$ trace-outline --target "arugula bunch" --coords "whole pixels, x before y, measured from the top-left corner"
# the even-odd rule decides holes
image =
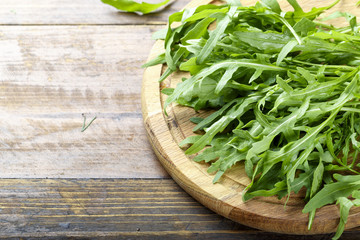
[[[190,72],[191,77],[185,79],[174,89],[166,89],[168,97],[165,103],[165,108],[173,102],[192,107],[196,110],[212,108],[218,110],[205,119],[192,119],[197,125],[193,130],[204,134],[188,137],[180,145],[191,144],[185,154],[196,154],[194,161],[211,163],[208,172],[215,173],[214,182],[218,181],[225,172],[240,161],[244,161],[246,173],[251,180],[243,195],[244,202],[256,196],[268,196],[289,197],[292,192],[298,193],[302,187],[306,189],[304,213],[309,213],[309,229],[311,228],[316,209],[335,202],[340,205],[341,219],[334,239],[338,239],[342,233],[351,207],[360,205],[359,140],[360,128],[360,36],[355,16],[347,13],[337,13],[332,17],[346,17],[350,26],[339,28],[319,22],[315,20],[321,13],[335,5],[339,0],[327,7],[315,8],[305,13],[296,0],[287,0],[295,10],[284,13],[276,0],[264,0],[251,7],[242,7],[235,1],[229,1],[225,6],[205,5],[175,13],[169,17],[168,29],[157,34],[158,38],[164,38],[166,52],[149,62],[144,67],[166,62],[168,68],[161,77],[160,82],[177,70]],[[181,23],[174,26],[175,21]]]

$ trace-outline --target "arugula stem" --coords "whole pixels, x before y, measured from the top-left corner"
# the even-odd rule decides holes
[[[293,59],[292,61],[296,63],[298,63],[306,65],[321,67],[323,67],[323,66],[328,69],[334,69],[339,70],[339,69],[343,70],[347,70],[352,71],[356,69],[358,67],[354,67],[343,65],[324,65],[320,64],[312,63],[307,62]]]
[[[86,122],[86,118],[85,114],[83,114],[84,122],[83,120],[83,125],[81,131],[82,132],[83,132],[94,122],[97,117],[96,116],[86,125],[85,126]]]
[[[318,26],[326,28],[330,30],[334,30],[337,28],[335,27],[334,26],[323,23],[322,22],[314,21],[314,23]]]
[[[355,108],[343,107],[339,110],[341,111],[350,112],[355,112],[360,113],[360,109]]]

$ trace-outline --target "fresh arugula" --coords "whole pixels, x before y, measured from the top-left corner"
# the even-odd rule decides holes
[[[295,11],[283,12],[276,0],[263,0],[254,6],[244,7],[231,1],[224,5],[205,5],[173,14],[169,18],[169,24],[166,35],[163,31],[157,34],[165,40],[166,52],[145,65],[166,63],[168,67],[160,81],[179,69],[191,73],[190,77],[179,83],[175,89],[163,90],[169,95],[164,105],[165,109],[173,102],[194,108],[196,110],[212,108],[217,110],[205,119],[193,118],[193,122],[197,123],[194,131],[202,134],[185,139],[180,145],[185,146],[190,145],[185,154],[196,154],[194,161],[210,163],[209,173],[215,173],[214,182],[221,181],[221,176],[237,163],[244,162],[246,173],[251,180],[243,195],[243,200],[247,201],[257,196],[268,196],[289,197],[292,192],[298,193],[303,187],[306,191],[304,213],[309,213],[309,230],[313,222],[316,210],[327,204],[339,203],[341,219],[334,239],[338,239],[343,231],[351,208],[360,205],[360,182],[359,163],[360,141],[360,39],[356,19],[352,14],[338,13],[330,17],[346,17],[350,26],[339,28],[315,21],[319,15],[339,2],[338,0],[326,7],[314,8],[309,12],[305,12],[296,0],[288,0]],[[208,27],[215,24],[216,28]]]
[[[130,0],[100,0],[104,3],[114,7],[118,9],[119,10],[129,12],[134,12],[140,14],[148,14],[153,12],[158,11],[166,6],[172,2],[170,0],[166,0],[162,2],[155,4],[144,2],[138,2]]]

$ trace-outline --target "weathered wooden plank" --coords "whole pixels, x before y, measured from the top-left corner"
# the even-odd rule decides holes
[[[155,26],[0,26],[0,160],[0,177],[6,178],[27,177],[39,178],[46,177],[68,177],[72,178],[85,177],[126,177],[164,177],[168,176],[158,162],[147,140],[142,122],[140,94],[143,70],[139,67],[145,62],[152,44],[151,34],[160,28]],[[81,132],[83,121],[82,112],[86,114],[88,123],[94,116],[98,117],[85,132]]]
[[[109,239],[223,239],[305,239],[305,236],[285,235],[259,231],[236,223],[226,219],[216,214],[202,206],[187,194],[171,179],[0,179],[0,237],[7,238],[23,237],[29,239],[37,237],[44,237],[51,239],[62,237]],[[360,228],[344,233],[343,239],[355,239]],[[306,239],[313,240],[330,239],[331,235],[323,235],[307,236]]]
[[[0,23],[4,25],[15,24],[15,25],[34,24],[116,24],[120,25],[133,24],[165,24],[169,15],[182,9],[190,0],[177,0],[163,11],[147,15],[141,16],[131,13],[120,13],[116,9],[104,4],[99,0],[63,0],[60,5],[57,0],[30,0],[25,2],[20,0],[2,0],[0,3]],[[359,10],[355,6],[356,0],[342,0],[334,9],[333,11],[346,8],[354,14],[359,14]],[[308,10],[312,7],[324,6],[329,4],[329,0],[320,0],[316,1],[310,0],[298,0],[302,6],[308,6],[304,9]],[[253,4],[257,0],[247,0],[241,2],[245,5]],[[286,10],[291,10],[285,0],[279,0],[282,6],[287,6]],[[146,0],[149,2],[158,2],[161,0]]]
[[[18,24],[22,25],[27,24],[97,24],[117,24],[121,25],[130,24],[163,24],[166,22],[169,15],[183,8],[190,0],[177,0],[172,4],[160,12],[142,16],[131,13],[121,13],[111,6],[103,4],[100,0],[78,0],[74,1],[70,0],[62,0],[61,2],[54,0],[29,0],[25,2],[20,0],[2,0],[0,3],[0,24],[8,25],[9,24]],[[147,0],[147,2],[160,2],[160,0]]]

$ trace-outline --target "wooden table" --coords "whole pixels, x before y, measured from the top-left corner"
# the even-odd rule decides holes
[[[301,236],[289,236],[260,231],[235,223],[220,216],[203,207],[177,186],[158,162],[146,137],[141,114],[141,86],[143,70],[139,67],[145,61],[154,42],[151,38],[152,33],[164,27],[167,17],[187,4],[189,0],[178,0],[163,12],[146,16],[118,12],[111,7],[103,4],[98,0],[31,0],[27,1],[13,0],[1,0],[0,5],[0,167],[0,238],[31,238],[42,237],[49,239],[61,237],[115,239],[328,239],[333,235]],[[344,233],[343,239],[358,239],[360,227]],[[81,132],[84,116],[90,121],[93,117],[97,117],[86,131]]]

